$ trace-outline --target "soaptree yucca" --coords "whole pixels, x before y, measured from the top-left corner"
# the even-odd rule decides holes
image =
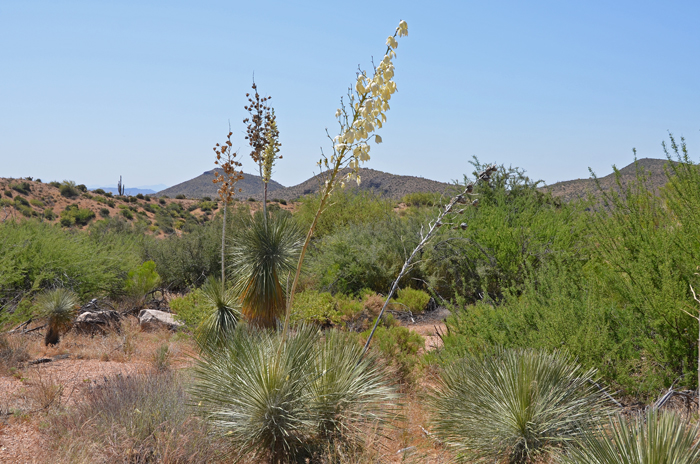
[[[629,418],[619,415],[612,417],[608,427],[587,431],[583,436],[579,448],[572,449],[559,461],[569,464],[696,464],[700,463],[700,445],[697,441],[698,435],[698,425],[691,426],[686,419],[671,411],[661,412],[650,409],[644,414]]]
[[[237,291],[240,295],[242,306],[242,313],[251,324],[261,327],[275,327],[279,318],[284,312],[286,304],[285,292],[282,283],[294,272],[303,239],[299,226],[288,213],[283,212],[266,216],[262,212],[258,212],[239,228],[229,249],[229,264],[237,279]]]
[[[440,383],[430,397],[429,403],[433,414],[433,427],[436,435],[457,450],[469,462],[494,462],[525,463],[555,448],[570,445],[585,429],[597,424],[607,411],[605,398],[593,383],[594,370],[585,371],[560,352],[548,353],[530,349],[500,350],[484,357],[470,356],[445,367]]]
[[[44,342],[46,346],[59,344],[60,338],[60,334],[70,328],[76,312],[76,308],[78,304],[78,298],[71,290],[63,288],[55,288],[57,289],[47,290],[38,296],[36,302],[40,317],[45,318],[47,323],[47,329]]]
[[[259,457],[276,464],[311,454],[314,449],[342,440],[356,438],[364,423],[381,424],[391,416],[394,393],[380,364],[371,356],[358,363],[361,346],[349,339],[350,335],[331,332],[321,337],[319,330],[310,326],[298,328],[285,339],[281,333],[242,326],[217,350],[204,351],[195,369],[196,381],[192,390],[200,412],[218,432],[229,439],[238,461]]]
[[[237,325],[241,315],[239,301],[233,289],[211,275],[202,287],[203,298],[205,307],[209,313],[197,330],[197,341],[202,349],[213,348],[220,346],[226,339],[231,337]]]

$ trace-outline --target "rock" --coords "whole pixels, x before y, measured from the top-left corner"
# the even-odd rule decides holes
[[[116,311],[108,310],[104,311],[87,311],[80,314],[76,319],[74,323],[74,329],[82,333],[88,333],[93,334],[97,332],[104,334],[109,327],[114,327],[117,331],[119,328],[121,317]]]
[[[171,330],[175,330],[184,325],[181,323],[175,320],[172,314],[163,311],[151,309],[145,309],[140,311],[138,318],[140,326],[143,330],[155,330],[163,328]]]

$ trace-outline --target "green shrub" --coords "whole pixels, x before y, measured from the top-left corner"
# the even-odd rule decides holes
[[[421,290],[413,289],[409,287],[407,287],[398,290],[396,299],[397,309],[401,309],[408,310],[414,313],[420,313],[424,311],[428,304],[431,298],[429,294]]]
[[[380,324],[376,330],[371,343],[374,348],[380,352],[390,365],[395,368],[402,382],[411,382],[414,378],[414,371],[420,360],[418,354],[425,346],[425,341],[423,337],[405,327],[399,326],[394,326],[386,327]],[[362,333],[362,337],[366,340],[369,336],[371,329]],[[388,325],[393,321],[387,321]]]
[[[14,201],[15,205],[20,206],[27,206],[27,208],[30,204],[28,200],[22,197],[18,196],[17,195],[14,199]]]
[[[58,187],[61,195],[67,198],[74,198],[80,195],[80,190],[76,186],[75,182],[73,181],[64,180]]]
[[[62,184],[56,181],[51,181],[53,182],[49,182],[49,185],[56,188],[60,188],[61,185]]]
[[[166,201],[164,197],[163,197],[159,199],[159,203],[162,205],[165,205],[166,203]]]
[[[32,199],[28,201],[31,205],[37,207],[42,208],[46,205],[43,202],[37,199]]]
[[[57,217],[52,208],[48,208],[44,210],[44,218],[50,221],[54,220]]]
[[[136,196],[137,199],[144,199],[144,195],[142,193],[138,193]]]
[[[80,192],[86,193],[88,191],[86,186],[83,184],[76,185],[76,187]]]
[[[99,212],[100,216],[105,217],[109,217],[110,213],[110,210],[107,208],[100,208]]]
[[[111,192],[107,192],[106,191],[105,196],[110,198],[113,197],[113,193],[110,191]]]
[[[80,227],[88,224],[95,217],[95,213],[88,209],[82,209],[77,206],[79,205],[68,205],[61,213],[61,224],[67,227],[75,225]]]
[[[169,303],[170,308],[177,319],[185,324],[189,329],[193,330],[199,326],[208,314],[204,302],[204,296],[201,289],[196,289],[184,295],[172,298]]]
[[[129,220],[132,220],[133,218],[134,217],[132,212],[128,209],[122,209],[121,211],[121,215],[125,218]]]
[[[408,206],[420,207],[423,206],[437,206],[443,203],[447,203],[450,199],[438,193],[428,192],[416,192],[414,193],[410,193],[404,196],[401,201]]]
[[[94,190],[94,193],[102,195],[104,195],[106,194],[105,190],[104,190],[100,188]]]
[[[186,195],[182,194],[179,194],[175,196],[175,199],[186,199]]]
[[[14,190],[20,193],[20,194],[27,195],[31,193],[31,186],[32,185],[27,182],[22,182],[18,184],[12,184],[11,187]]]
[[[4,193],[5,196],[11,198],[13,198],[13,195],[11,191],[9,190],[5,190]]]
[[[147,294],[157,288],[161,281],[160,275],[156,272],[156,264],[152,261],[146,261],[136,268],[136,269],[129,271],[125,284],[125,289],[127,294],[135,298],[140,302],[143,302]]]
[[[321,293],[313,290],[306,290],[296,295],[293,304],[292,312],[290,317],[293,322],[303,322],[316,324],[325,327],[340,324],[342,315],[338,308],[337,302],[331,294],[326,292]]]
[[[607,400],[594,384],[594,370],[584,371],[567,356],[555,351],[551,354],[535,350],[499,350],[494,354],[483,357],[469,356],[444,367],[439,384],[429,399],[432,416],[432,429],[437,437],[457,450],[466,462],[482,463],[505,462],[513,464],[529,463],[549,453],[553,448],[570,447],[583,431],[599,425],[609,411]]]

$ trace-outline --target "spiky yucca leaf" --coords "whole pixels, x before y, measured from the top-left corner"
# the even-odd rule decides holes
[[[396,412],[393,406],[397,398],[396,391],[388,381],[383,365],[374,353],[368,353],[358,364],[362,351],[362,345],[350,334],[334,330],[327,331],[315,358],[313,380],[310,386],[313,399],[314,413],[317,417],[320,437],[349,439],[358,438],[363,431],[362,426],[368,423],[382,425]]]
[[[322,339],[320,332],[312,326],[300,327],[285,339],[280,333],[255,329],[249,326],[240,326],[218,351],[205,351],[195,370],[196,381],[192,391],[199,410],[221,434],[229,438],[239,460],[261,457],[275,463],[288,461],[331,439],[345,438],[344,434],[356,430],[361,424],[384,418],[389,413],[394,395],[378,364],[371,359],[358,365],[359,344],[347,337],[329,333]],[[345,348],[348,343],[354,348]]]
[[[56,345],[60,340],[60,334],[71,327],[78,303],[78,297],[71,290],[63,288],[58,288],[45,291],[37,297],[36,304],[38,308],[39,316],[47,320],[47,331],[45,337],[45,345]]]
[[[229,265],[238,280],[237,289],[241,296],[243,314],[251,324],[261,327],[274,327],[285,309],[286,304],[285,293],[280,281],[295,271],[298,257],[303,241],[303,235],[298,225],[290,215],[282,213],[266,217],[259,211],[243,226],[235,237],[229,250],[230,260]]]
[[[239,301],[233,289],[227,287],[219,280],[212,276],[210,276],[202,287],[203,296],[209,314],[202,322],[197,331],[197,341],[202,349],[215,348],[222,345],[224,341],[232,336],[235,330],[241,315]]]
[[[429,402],[433,415],[433,427],[437,436],[450,444],[471,462],[491,462],[505,458],[512,463],[524,463],[553,448],[568,445],[586,428],[598,423],[607,413],[606,400],[591,382],[595,374],[594,370],[584,371],[563,354],[558,352],[548,353],[530,349],[498,350],[495,354],[481,358],[470,356],[445,368],[439,385],[430,397]]]
[[[691,426],[687,420],[672,411],[662,412],[651,410],[630,419],[619,415],[612,417],[607,428],[599,427],[596,432],[590,430],[583,435],[580,448],[571,449],[560,461],[569,464],[700,464],[700,443],[696,442],[698,435],[698,425]]]

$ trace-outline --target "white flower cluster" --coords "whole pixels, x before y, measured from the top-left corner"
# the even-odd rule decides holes
[[[346,165],[353,170],[345,178],[355,180],[360,184],[359,167],[361,162],[367,162],[370,158],[370,149],[369,140],[373,137],[376,143],[382,143],[382,138],[378,135],[372,134],[386,122],[385,112],[390,109],[389,101],[396,90],[396,83],[392,80],[394,76],[394,66],[391,59],[396,57],[395,51],[398,46],[396,37],[408,36],[408,27],[406,22],[402,20],[394,35],[387,38],[387,51],[381,62],[375,67],[374,74],[370,79],[364,71],[359,72],[355,86],[355,94],[350,93],[349,111],[344,107],[336,111],[336,118],[340,121],[341,130],[340,134],[334,138],[334,153],[330,160],[332,165],[341,166],[350,154],[351,157]],[[344,186],[344,180],[340,184]],[[329,166],[326,159],[325,164]]]

